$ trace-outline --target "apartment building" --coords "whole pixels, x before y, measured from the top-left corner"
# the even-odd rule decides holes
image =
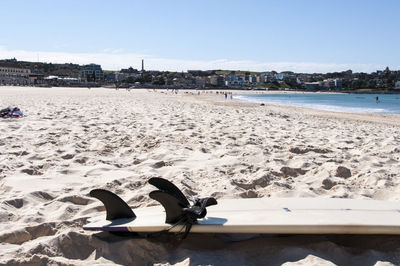
[[[31,80],[29,78],[30,73],[31,75],[31,71],[30,69],[14,67],[10,67],[6,65],[0,65],[0,84],[3,85],[29,85],[31,84]]]
[[[82,74],[82,78],[88,81],[94,81],[103,80],[104,78],[104,73],[100,65],[94,64],[90,64],[88,65],[84,65],[83,67]],[[93,80],[93,77],[95,77],[95,80]]]

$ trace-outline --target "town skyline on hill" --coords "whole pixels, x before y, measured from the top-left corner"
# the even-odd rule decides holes
[[[14,58],[10,59],[0,60],[0,85],[57,86],[89,86],[106,86],[132,88],[145,87],[149,88],[192,89],[247,89],[270,90],[298,90],[319,91],[317,90],[364,92],[370,91],[388,92],[393,90],[400,91],[400,71],[392,70],[387,67],[383,70],[378,70],[369,74],[350,70],[327,73],[299,73],[288,71],[281,72],[273,71],[254,72],[248,71],[222,70],[189,70],[185,72],[175,72],[155,70],[146,70],[142,58],[140,70],[132,67],[122,69],[115,71],[103,70],[101,65],[97,64],[78,65],[70,63],[58,64],[21,61]]]

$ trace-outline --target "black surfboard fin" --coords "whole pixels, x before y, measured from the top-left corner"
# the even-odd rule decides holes
[[[185,196],[179,188],[169,181],[165,179],[157,177],[153,178],[150,178],[148,182],[152,185],[158,188],[159,190],[167,192],[171,195],[175,197],[186,207],[190,206],[189,202]]]
[[[161,203],[161,204],[164,208],[166,213],[166,223],[170,223],[172,224],[177,222],[182,219],[183,215],[183,209],[188,205],[185,205],[178,199],[173,195],[166,191],[157,190],[156,191],[152,191],[149,195],[152,199],[156,200]]]
[[[101,189],[95,189],[91,191],[90,192],[90,196],[94,197],[101,201],[104,205],[106,209],[106,220],[111,220],[125,218],[136,218],[136,216],[132,210],[125,201],[115,194],[107,190]]]
[[[196,220],[200,218],[204,218],[207,212],[206,207],[217,204],[217,201],[212,197],[200,199],[195,199],[192,207],[189,202],[181,190],[169,181],[165,179],[157,177],[159,178],[150,178],[149,183],[157,187],[159,190],[154,191],[149,194],[151,198],[160,202],[164,208],[166,213],[166,223],[176,223],[180,221],[183,221],[188,224],[192,224],[196,222]]]

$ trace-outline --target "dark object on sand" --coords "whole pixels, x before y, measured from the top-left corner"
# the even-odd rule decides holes
[[[1,109],[0,112],[0,117],[5,118],[19,118],[24,116],[24,115],[21,110],[17,107],[6,107],[8,108]]]

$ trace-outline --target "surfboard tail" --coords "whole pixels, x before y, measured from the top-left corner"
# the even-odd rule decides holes
[[[183,225],[185,229],[182,239],[186,238],[192,227],[192,225],[197,224],[197,220],[205,217],[207,213],[206,207],[217,204],[216,199],[212,197],[202,198],[196,198],[192,200],[193,204],[190,204],[188,200],[179,188],[167,180],[162,178],[150,178],[149,183],[159,189],[154,191],[150,192],[149,196],[160,203],[164,207],[166,215],[166,223],[170,224],[170,226],[160,231],[149,234],[147,236],[168,232],[177,225]],[[130,219],[135,220],[136,216],[135,214],[125,201],[115,194],[107,190],[101,189],[95,189],[90,192],[90,196],[98,199],[104,204],[106,211],[106,220],[111,221],[119,219]],[[96,226],[92,225],[86,228],[91,230],[96,229],[100,229],[104,230],[104,226]]]
[[[94,197],[101,201],[104,205],[106,209],[106,220],[110,221],[115,219],[128,218],[136,218],[135,214],[125,201],[115,194],[107,190],[101,189],[95,189],[90,192],[90,196]]]

